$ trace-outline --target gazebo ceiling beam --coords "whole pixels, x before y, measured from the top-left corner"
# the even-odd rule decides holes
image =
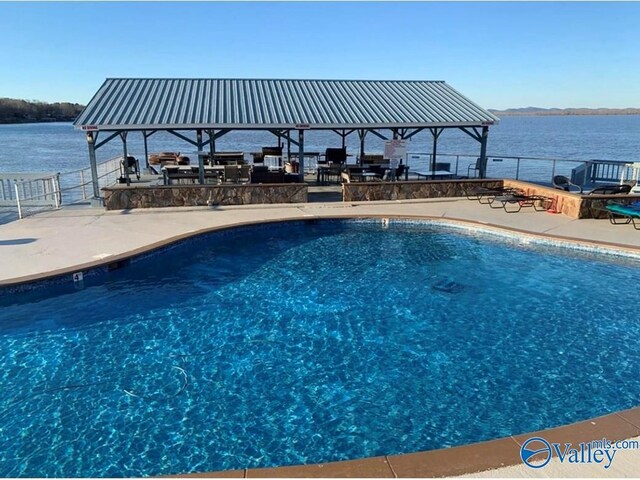
[[[291,130],[283,131],[285,130],[281,131],[280,136],[287,140],[289,142],[299,147],[299,142],[293,139],[290,134]],[[273,132],[277,132],[279,130],[268,130],[275,135],[277,135],[277,134]]]
[[[424,130],[424,128],[417,128],[412,132],[408,134],[403,137],[405,139],[409,139]]]
[[[473,132],[469,131],[466,127],[459,127],[460,131],[461,130],[475,140],[479,142],[483,141],[482,140],[482,136],[481,132],[478,131],[476,127],[473,127]]]
[[[116,137],[119,136],[120,132],[115,132],[105,139],[95,145],[95,150],[96,150]],[[97,134],[96,137],[97,139]]]
[[[177,137],[194,146],[197,148],[199,144],[195,141],[171,129],[169,129],[166,131]]]
[[[346,137],[357,130],[355,129],[350,129],[347,133],[346,129],[344,130],[332,129],[333,132],[339,135],[344,138],[345,137]]]
[[[376,130],[372,129],[368,129],[369,132],[383,140],[388,140],[390,139]]]
[[[222,129],[213,134],[213,137],[210,133],[216,131],[213,129],[206,129],[205,131],[210,138],[211,139],[216,140],[232,131],[231,129]]]

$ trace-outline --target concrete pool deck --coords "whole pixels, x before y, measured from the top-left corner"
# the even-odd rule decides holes
[[[69,207],[32,216],[0,226],[0,253],[4,265],[0,272],[0,285],[23,282],[44,276],[73,271],[104,263],[132,253],[137,253],[201,231],[251,223],[280,220],[388,216],[458,220],[534,234],[607,244],[640,251],[640,233],[630,225],[612,225],[606,220],[577,220],[561,215],[524,209],[519,213],[512,214],[464,199],[444,199],[383,202],[344,203],[340,202],[275,205],[256,205],[217,207],[187,207],[109,211],[84,207]]]
[[[574,240],[627,250],[640,254],[640,233],[630,225],[611,225],[608,220],[575,220],[565,216],[525,209],[514,215],[460,197],[443,199],[344,203],[340,202],[276,205],[254,205],[219,207],[188,207],[123,211],[108,211],[83,207],[68,207],[0,225],[0,287],[55,275],[73,272],[112,262],[203,231],[245,224],[284,220],[362,217],[384,217],[436,218],[551,237]],[[286,477],[423,477],[460,475],[483,471],[482,476],[612,476],[616,477],[635,476],[640,469],[640,450],[621,451],[610,469],[604,470],[601,465],[576,466],[554,460],[544,468],[535,470],[524,466],[518,457],[521,442],[534,435],[528,434],[448,449],[318,465],[220,472],[221,476],[246,477],[267,476]],[[578,442],[599,439],[619,440],[640,437],[640,407],[544,432],[548,441],[571,442],[576,446]],[[212,472],[200,476],[218,476]]]

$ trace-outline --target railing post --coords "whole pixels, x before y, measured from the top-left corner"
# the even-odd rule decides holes
[[[84,171],[82,170],[80,170],[80,178],[82,189],[82,196],[83,200],[86,200],[87,198],[86,188],[84,176]]]
[[[59,173],[51,179],[53,184],[54,199],[55,203],[55,209],[59,209],[62,202],[59,178],[60,174]]]
[[[552,174],[551,178],[553,179],[555,177],[556,163],[557,162],[556,159],[553,159],[552,170]]]
[[[515,179],[518,180],[519,180],[519,176],[520,162],[520,157],[517,157],[517,161],[516,174]]]
[[[14,181],[14,186],[16,198],[16,202],[18,211],[19,219],[23,219],[21,207],[20,203],[19,190],[18,186],[17,181]]]
[[[455,175],[458,176],[458,172],[459,160],[460,155],[456,155],[455,171]]]

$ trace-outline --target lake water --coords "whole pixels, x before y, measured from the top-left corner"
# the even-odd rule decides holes
[[[640,115],[615,116],[531,116],[503,117],[499,125],[490,128],[488,151],[489,156],[520,156],[583,160],[600,159],[627,161],[640,161]],[[64,172],[89,167],[88,152],[84,134],[69,123],[0,125],[0,172]],[[267,132],[235,131],[217,140],[217,149],[250,152],[260,150],[261,146],[276,145],[276,137]],[[448,129],[440,136],[437,153],[453,153],[470,155],[460,164],[460,174],[466,174],[466,165],[479,155],[479,143],[457,129]],[[159,132],[149,138],[149,152],[180,151],[193,157],[196,149],[191,145],[167,133]],[[310,131],[305,134],[305,150],[323,152],[328,147],[340,147],[341,138],[333,132]],[[432,149],[432,136],[427,130],[418,134],[408,142],[408,153],[430,153]],[[506,159],[502,162],[488,162],[488,176],[513,176],[515,163]],[[118,138],[97,150],[98,161],[104,161],[122,154],[122,144]],[[550,173],[550,162],[525,162],[521,168],[521,178],[534,177],[538,170]],[[129,154],[144,159],[142,134],[130,133],[128,141]],[[383,140],[370,134],[366,142],[366,153],[383,152]],[[359,151],[359,142],[356,133],[347,138],[347,149],[354,155]],[[426,157],[409,163],[414,170],[426,163]],[[565,173],[577,164],[567,164],[555,173]],[[455,158],[442,160],[455,162]],[[100,139],[107,138],[103,132]],[[188,132],[192,139],[195,133]]]

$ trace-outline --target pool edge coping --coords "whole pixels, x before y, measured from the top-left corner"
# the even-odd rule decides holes
[[[317,220],[384,219],[421,220],[463,227],[478,227],[483,231],[501,236],[508,237],[510,233],[527,236],[536,241],[550,241],[563,242],[592,249],[605,247],[606,251],[601,253],[614,255],[621,254],[640,257],[640,247],[602,241],[596,241],[567,236],[533,232],[526,230],[498,225],[486,222],[450,217],[422,215],[374,214],[330,215],[303,214],[290,217],[242,221],[198,229],[172,236],[131,250],[92,261],[82,263],[45,272],[0,280],[0,289],[16,287],[54,279],[74,273],[109,267],[142,255],[151,253],[177,242],[201,235],[247,226],[276,223]]]
[[[325,463],[261,468],[247,468],[240,470],[230,470],[170,475],[162,476],[166,478],[313,478],[321,477],[334,478],[360,477],[365,478],[408,478],[425,477],[432,478],[457,476],[478,473],[510,466],[521,465],[525,468],[520,456],[520,450],[523,443],[531,437],[542,437],[553,443],[570,443],[574,446],[584,443],[605,438],[612,442],[629,439],[640,435],[640,406],[557,427],[490,440],[452,447],[404,454],[394,454]],[[557,453],[553,451],[553,457],[557,459]]]

